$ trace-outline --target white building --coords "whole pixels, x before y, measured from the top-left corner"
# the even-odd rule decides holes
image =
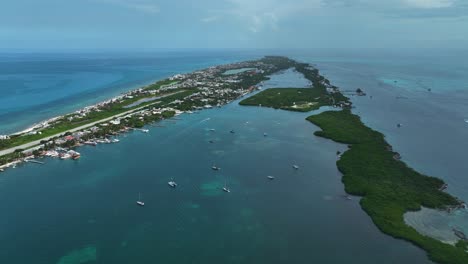
[[[10,137],[6,135],[0,135],[0,140],[5,140],[10,139]]]

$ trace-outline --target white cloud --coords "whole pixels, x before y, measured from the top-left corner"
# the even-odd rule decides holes
[[[247,29],[254,33],[269,30],[273,31],[279,29],[281,20],[305,12],[318,8],[322,5],[322,0],[297,0],[293,2],[281,0],[227,0],[227,2],[231,4],[231,7],[225,12],[245,24]]]
[[[99,0],[102,2],[113,4],[123,7],[146,13],[153,14],[159,13],[160,9],[159,7],[154,1],[150,0]]]
[[[404,3],[408,5],[409,7],[418,8],[432,9],[433,8],[445,8],[454,6],[455,0],[404,0]]]

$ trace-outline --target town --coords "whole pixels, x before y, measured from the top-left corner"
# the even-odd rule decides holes
[[[294,67],[298,68],[298,63],[285,57],[268,56],[261,59],[217,66],[185,74],[178,74],[150,85],[130,91],[113,98],[62,116],[55,117],[39,123],[26,130],[10,135],[0,135],[0,172],[9,167],[14,167],[19,163],[43,156],[55,157],[63,159],[80,159],[80,154],[74,148],[83,145],[90,145],[119,143],[118,135],[131,130],[139,130],[144,133],[149,131],[142,128],[147,124],[176,116],[185,113],[190,114],[200,110],[223,106],[257,89],[261,89],[262,82],[268,79],[269,75]],[[335,92],[334,87],[327,87],[331,93]]]

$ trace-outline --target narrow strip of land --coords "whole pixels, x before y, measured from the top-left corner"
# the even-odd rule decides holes
[[[313,83],[313,87],[303,89],[279,88],[266,90],[242,101],[241,105],[263,106],[283,109],[284,110],[306,112],[317,108],[313,106],[331,105],[338,106],[337,111],[329,111],[308,117],[307,120],[321,128],[315,135],[348,145],[350,149],[341,155],[337,163],[338,168],[343,175],[342,179],[347,193],[364,197],[359,201],[362,207],[381,231],[396,238],[406,240],[426,250],[430,259],[439,263],[454,264],[468,264],[468,242],[461,240],[454,246],[421,234],[404,222],[404,214],[409,211],[420,210],[421,206],[444,210],[462,207],[462,202],[442,190],[445,183],[440,179],[420,174],[399,160],[399,156],[385,140],[382,134],[364,125],[358,116],[353,114],[350,109],[351,103],[337,88],[333,86],[316,71],[304,66],[295,68]],[[366,94],[362,92],[357,94],[362,96]]]
[[[71,133],[89,128],[101,123],[107,122],[112,120],[138,111],[149,106],[150,105],[145,105],[140,107],[117,114],[110,117],[104,118],[100,120],[83,125],[78,127],[63,131],[59,133],[49,136],[30,142],[4,150],[0,150],[0,156],[6,155],[14,152],[19,149],[24,150],[31,148],[40,144],[44,141],[47,141],[53,138],[69,132]],[[160,96],[159,98],[170,96],[176,93],[172,93],[164,96]]]

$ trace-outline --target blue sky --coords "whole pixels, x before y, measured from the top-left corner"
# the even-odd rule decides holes
[[[415,48],[459,48],[468,47],[468,0],[279,0],[122,0],[0,0],[0,49],[73,49],[198,48]]]

